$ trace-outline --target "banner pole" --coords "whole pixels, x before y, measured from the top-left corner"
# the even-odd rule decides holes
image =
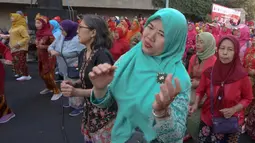
[[[164,7],[169,8],[169,0],[166,0],[166,6]]]

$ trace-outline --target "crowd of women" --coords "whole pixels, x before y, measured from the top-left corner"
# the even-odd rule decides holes
[[[201,115],[199,129],[196,133],[199,134],[198,139],[201,142],[222,142],[222,140],[226,142],[238,142],[241,133],[247,132],[254,140],[255,138],[255,118],[254,113],[255,101],[253,100],[254,94],[254,76],[253,57],[252,59],[255,43],[254,34],[247,25],[241,24],[236,27],[228,27],[224,24],[219,24],[215,22],[211,24],[198,24],[188,23],[189,29],[187,37],[186,51],[183,57],[190,76],[191,77],[192,87],[191,99],[189,111],[190,114],[194,113],[198,108],[201,108]],[[222,116],[229,119],[233,117],[237,117],[240,130],[237,132],[229,134],[215,133],[214,124],[211,118]],[[211,97],[211,94],[215,94],[215,99]],[[191,129],[193,132],[197,129]],[[211,108],[216,108],[217,110],[213,109]]]
[[[45,88],[39,94],[47,94],[53,92],[52,101],[57,100],[63,95],[69,99],[68,104],[62,105],[66,108],[72,107],[73,111],[68,115],[75,116],[83,113],[81,132],[84,136],[84,143],[132,143],[136,142],[175,143],[183,142],[186,130],[188,116],[201,109],[201,114],[197,142],[205,143],[209,142],[216,143],[239,142],[242,129],[255,139],[255,103],[253,99],[255,78],[255,38],[251,38],[249,28],[245,25],[240,25],[235,29],[229,29],[223,25],[221,26],[216,23],[206,25],[204,31],[196,30],[195,24],[187,21],[184,15],[175,9],[166,8],[158,11],[147,19],[135,19],[131,22],[126,18],[113,17],[107,20],[97,15],[83,15],[78,23],[70,20],[57,21],[49,19],[45,16],[39,14],[35,17],[36,37],[36,44],[38,55],[39,74],[45,84]],[[12,13],[11,17],[12,25],[8,35],[0,35],[2,38],[9,39],[9,48],[0,43],[0,51],[5,59],[1,62],[8,65],[13,64],[13,68],[18,81],[31,80],[26,63],[27,46],[29,41],[28,28],[24,16],[20,13]],[[0,78],[0,123],[8,122],[15,115],[7,105],[4,93],[4,79]],[[59,89],[54,80],[55,67],[64,79]],[[0,63],[0,75],[4,78],[4,66]]]

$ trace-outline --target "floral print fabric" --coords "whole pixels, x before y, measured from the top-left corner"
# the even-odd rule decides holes
[[[15,74],[21,75],[24,76],[28,76],[28,70],[27,63],[26,59],[27,51],[20,51],[12,53],[13,61],[13,68],[15,72]]]
[[[113,125],[114,121],[111,121],[110,123],[105,126],[101,129],[99,130],[95,133],[89,133],[88,131],[84,130],[83,129],[84,133],[83,131],[84,137],[84,143],[111,143],[111,132]]]
[[[116,111],[117,107],[113,106],[112,108],[99,108],[91,103],[89,99],[90,98],[84,98],[84,111],[82,121],[82,129],[81,129],[84,136],[85,142],[86,143],[110,143],[111,141],[111,128],[112,130],[114,120],[116,116]],[[90,72],[95,65],[94,57],[97,52],[103,51],[103,49],[96,49],[98,50],[94,50],[91,54],[90,57],[86,58],[86,52],[84,52],[82,66],[81,64],[80,73],[80,80],[82,81],[81,86],[84,89],[89,89],[88,84],[91,81],[86,80],[89,72]]]
[[[253,140],[255,140],[255,101],[254,99],[250,106],[249,113],[247,119],[246,124],[245,128],[246,127],[247,134],[252,137]]]
[[[198,139],[198,143],[239,143],[240,133],[240,132],[232,134],[216,134],[212,132],[212,128],[206,125],[205,123],[201,122],[200,125],[200,129]]]

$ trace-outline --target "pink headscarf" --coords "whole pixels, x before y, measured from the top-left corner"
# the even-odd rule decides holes
[[[240,37],[238,39],[241,47],[245,45],[244,44],[248,43],[246,42],[250,40],[250,31],[248,26],[244,24],[240,24],[238,27],[238,28],[240,32]]]
[[[240,48],[241,46],[239,56],[242,63],[243,63],[243,60],[245,52],[248,47],[247,45],[246,47],[247,42],[249,42],[250,38],[249,28],[248,26],[244,24],[240,24],[238,27],[239,31],[240,31],[240,35],[238,39],[239,40]]]

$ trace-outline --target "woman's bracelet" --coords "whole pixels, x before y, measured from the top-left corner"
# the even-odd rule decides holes
[[[164,110],[166,111],[161,114],[160,115],[156,114],[154,109],[153,108],[152,113],[156,118],[163,118],[167,116],[169,116],[168,110]]]

